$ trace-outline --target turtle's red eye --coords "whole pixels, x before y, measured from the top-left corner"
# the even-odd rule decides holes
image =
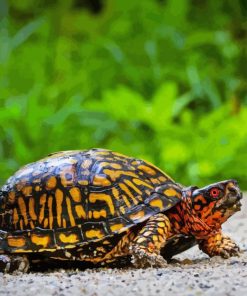
[[[212,188],[210,191],[210,196],[214,198],[217,198],[219,195],[220,194],[220,190],[217,188]]]

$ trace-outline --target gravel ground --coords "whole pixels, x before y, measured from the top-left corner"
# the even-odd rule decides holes
[[[163,269],[156,269],[152,268],[144,270],[136,270],[132,268],[120,269],[98,269],[81,271],[75,270],[53,270],[48,272],[11,275],[5,274],[0,274],[0,295],[36,295],[65,295],[89,295],[93,296],[102,295],[119,295],[123,294],[128,295],[142,296],[149,295],[213,295],[217,292],[217,296],[224,295],[247,295],[247,198],[247,194],[245,194],[242,210],[229,220],[223,227],[226,233],[231,235],[240,246],[243,251],[240,257],[235,257],[225,260],[217,257],[210,259],[205,255],[196,247],[176,257],[180,263],[174,263]]]

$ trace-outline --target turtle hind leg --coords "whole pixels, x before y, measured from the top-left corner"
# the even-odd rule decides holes
[[[161,250],[161,255],[170,263],[173,257],[174,256],[183,252],[196,245],[197,243],[196,239],[192,236],[188,236],[181,234],[177,234],[167,240],[165,245]]]
[[[130,249],[132,256],[132,262],[134,266],[139,268],[154,267],[166,267],[167,263],[165,259],[160,255],[161,248],[165,245],[166,239],[170,230],[170,222],[167,216],[163,214],[159,213],[149,219],[144,227],[143,227],[135,238],[133,243],[131,244]]]
[[[3,254],[5,255],[0,255],[0,272],[9,273],[11,273],[15,271],[26,272],[29,270],[29,261],[26,255],[7,255]]]

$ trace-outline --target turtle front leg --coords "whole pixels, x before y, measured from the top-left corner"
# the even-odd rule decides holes
[[[29,268],[29,261],[25,255],[21,256],[22,255],[0,255],[0,272],[7,273],[11,273],[15,271],[27,272]]]
[[[223,258],[228,258],[232,256],[238,256],[240,250],[236,243],[229,237],[225,235],[220,232],[218,232],[218,233],[214,235],[209,237],[208,239],[202,240],[199,243],[199,247],[200,249],[211,257],[216,256],[220,256]]]
[[[170,222],[167,216],[161,213],[159,213],[149,219],[144,227],[140,231],[135,238],[133,242],[130,247],[130,251],[132,255],[132,262],[134,266],[139,268],[154,267],[166,267],[166,261],[160,254],[161,248],[165,245],[166,239],[170,230]]]

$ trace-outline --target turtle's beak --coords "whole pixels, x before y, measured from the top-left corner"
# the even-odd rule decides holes
[[[240,200],[242,199],[243,195],[238,186],[235,182],[229,182],[229,183],[226,188],[226,203],[227,207],[231,208],[235,211],[239,211],[241,208],[241,204]]]

